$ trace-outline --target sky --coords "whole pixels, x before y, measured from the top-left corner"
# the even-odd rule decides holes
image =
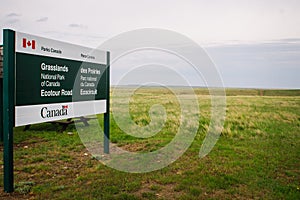
[[[105,41],[121,33],[141,28],[157,28],[171,30],[186,36],[203,47],[216,66],[219,71],[225,87],[260,88],[293,88],[300,89],[300,0],[183,0],[122,0],[112,0],[108,1],[98,0],[73,1],[69,0],[53,0],[49,1],[37,0],[0,0],[0,29],[8,28],[27,33],[90,47],[96,47]],[[116,66],[112,71],[112,81],[116,80],[118,76],[122,76],[123,71]],[[191,79],[191,85],[201,85],[202,82],[194,81],[193,73],[187,73],[186,78]],[[0,42],[2,44],[2,31]],[[143,55],[138,57],[143,60]]]

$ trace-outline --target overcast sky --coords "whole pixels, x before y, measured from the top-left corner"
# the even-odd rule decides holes
[[[9,28],[23,32],[91,47],[96,47],[106,40],[120,33],[140,28],[159,28],[171,30],[185,35],[203,46],[218,68],[222,76],[225,86],[230,87],[287,88],[300,88],[300,0],[182,0],[112,0],[108,1],[96,0],[74,1],[53,0],[49,1],[35,0],[0,0],[1,9],[0,16],[0,29]]]

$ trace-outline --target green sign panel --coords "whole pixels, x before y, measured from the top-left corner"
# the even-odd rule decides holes
[[[73,95],[77,97],[75,101],[96,100],[106,99],[106,91],[107,87],[106,74],[106,64],[99,64],[65,59],[21,53],[16,53],[16,78],[17,82],[16,87],[16,106],[43,104],[51,103],[72,102]],[[79,80],[75,82],[76,76],[79,75]]]

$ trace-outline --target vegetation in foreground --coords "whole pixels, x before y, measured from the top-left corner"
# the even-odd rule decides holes
[[[227,91],[227,104],[225,125],[220,138],[210,154],[200,160],[198,153],[210,121],[210,98],[205,90],[199,89],[195,91],[198,96],[201,113],[199,129],[194,141],[188,150],[176,161],[167,167],[157,171],[140,174],[133,174],[117,171],[107,167],[92,157],[83,145],[74,125],[70,125],[66,131],[62,133],[55,132],[59,127],[46,123],[32,126],[29,131],[24,132],[22,126],[15,129],[14,147],[15,173],[15,192],[11,194],[3,193],[3,171],[0,172],[0,199],[300,199],[300,100],[299,91],[283,91],[237,90],[231,89]],[[165,107],[168,114],[166,125],[157,135],[144,139],[137,139],[122,132],[112,120],[111,125],[111,141],[122,148],[132,151],[145,152],[156,150],[167,144],[174,136],[179,125],[178,118],[173,116],[179,116],[178,102],[172,93],[166,89],[160,88],[144,88],[137,90],[130,103],[130,109],[132,118],[139,126],[148,125],[150,118],[147,112],[152,104],[160,103]],[[101,115],[98,120],[102,122]],[[126,88],[120,88],[126,92]]]

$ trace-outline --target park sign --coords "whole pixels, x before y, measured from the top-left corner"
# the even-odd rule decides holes
[[[4,142],[4,190],[7,192],[13,192],[13,127],[66,119],[104,113],[104,152],[109,153],[109,147],[108,145],[109,133],[109,52],[85,47],[32,35],[11,30],[5,29],[3,32],[3,71],[0,83],[1,105],[1,131],[0,135]]]
[[[16,70],[15,113],[15,126],[19,126],[56,120],[102,113],[106,111],[107,78],[106,75],[107,52],[88,48],[71,44],[48,39],[18,32],[16,32],[15,47]]]

